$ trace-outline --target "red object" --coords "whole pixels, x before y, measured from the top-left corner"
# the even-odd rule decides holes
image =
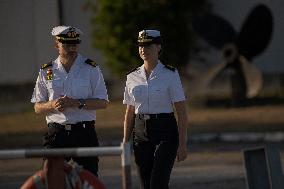
[[[75,187],[72,187],[72,189],[84,189],[80,187],[80,182],[81,180],[81,186],[91,186],[95,189],[106,189],[105,187],[99,179],[94,175],[90,172],[86,170],[82,169],[79,173],[80,180],[76,182]],[[45,168],[44,170],[40,170],[33,175],[29,177],[21,187],[20,189],[39,189],[44,188],[46,189],[46,179],[47,171]],[[71,164],[66,163],[64,165],[64,171],[67,176],[74,168],[70,165]]]

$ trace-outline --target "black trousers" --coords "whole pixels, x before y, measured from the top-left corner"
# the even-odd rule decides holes
[[[133,146],[135,159],[141,183],[140,187],[143,189],[169,189],[169,184],[171,172],[174,164],[177,152],[178,144],[178,131],[177,124],[173,113],[162,117],[155,118],[155,117],[145,120],[140,116],[136,114],[135,123],[133,136],[134,142]]]
[[[72,125],[67,130],[65,126],[55,123],[48,123],[48,132],[44,136],[43,141],[45,148],[57,148],[80,147],[95,147],[99,146],[97,135],[94,127],[95,121],[89,122],[83,122],[78,124]],[[98,176],[98,164],[99,160],[98,157],[67,157],[66,159],[68,162],[71,158],[75,161],[85,169],[91,172],[96,176]]]

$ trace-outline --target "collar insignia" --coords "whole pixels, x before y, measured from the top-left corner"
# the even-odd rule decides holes
[[[175,70],[176,68],[170,65],[164,65],[165,67],[166,68],[174,72],[175,72]]]
[[[87,59],[85,62],[85,63],[90,65],[94,67],[98,66],[97,65],[96,62],[90,59]]]
[[[41,65],[41,69],[44,69],[49,67],[52,66],[52,62],[51,62]]]
[[[126,73],[126,75],[127,75],[135,71],[137,71],[137,73],[141,72],[139,71],[140,67],[137,67],[133,69]]]

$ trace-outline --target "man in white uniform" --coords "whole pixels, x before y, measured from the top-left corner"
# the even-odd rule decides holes
[[[48,148],[71,147],[90,147],[99,145],[95,129],[96,109],[103,109],[107,107],[108,97],[106,88],[103,76],[99,67],[94,61],[83,57],[78,52],[79,45],[81,41],[80,38],[82,31],[77,28],[69,26],[56,26],[51,32],[55,39],[55,47],[58,51],[59,55],[57,59],[47,64],[42,65],[36,82],[33,95],[31,101],[34,105],[35,112],[39,114],[45,114],[48,126],[48,131],[44,137],[44,146]],[[97,176],[98,168],[98,157],[72,159]]]

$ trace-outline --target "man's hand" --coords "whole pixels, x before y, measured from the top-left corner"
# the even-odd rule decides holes
[[[65,96],[63,96],[55,100],[51,101],[51,105],[54,109],[58,111],[63,112],[66,108],[77,107],[79,106],[79,104],[78,100],[70,98],[71,97]]]

